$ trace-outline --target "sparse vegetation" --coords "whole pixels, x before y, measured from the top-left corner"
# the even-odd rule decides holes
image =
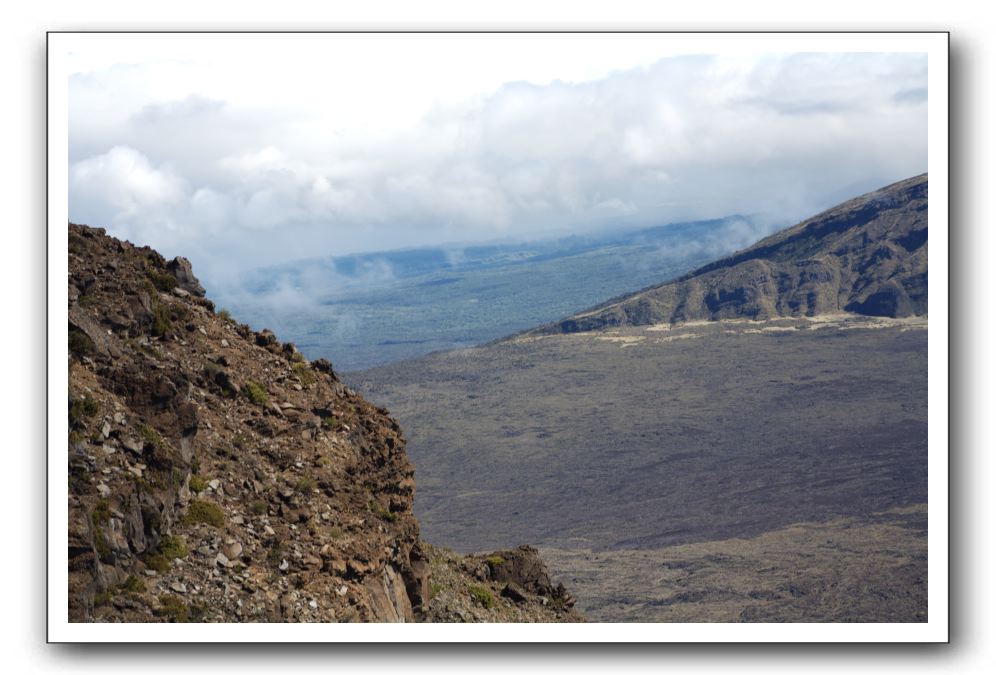
[[[317,481],[313,478],[309,476],[305,476],[297,481],[294,487],[296,491],[302,494],[311,494],[317,486]]]
[[[491,592],[487,587],[480,585],[472,585],[468,587],[468,591],[472,599],[487,609],[492,609],[495,605],[495,601]]]
[[[188,617],[191,622],[202,622],[204,621],[208,611],[208,605],[202,601],[192,601],[188,606]]]
[[[229,323],[234,322],[231,313],[226,309],[221,309],[217,312],[217,316],[224,321]]]
[[[397,518],[396,514],[383,507],[375,500],[371,499],[368,506],[369,510],[375,515],[388,522],[395,522]]]
[[[91,517],[94,549],[99,559],[103,562],[108,563],[113,562],[113,554],[104,534],[103,526],[107,524],[111,517],[111,509],[110,502],[102,499],[97,502],[91,513]]]
[[[95,525],[102,525],[107,523],[111,516],[111,512],[110,501],[101,498],[96,504],[92,512],[92,520]]]
[[[186,524],[204,523],[216,527],[220,527],[224,525],[225,517],[223,510],[215,504],[200,500],[192,500],[182,520]]]
[[[148,425],[143,425],[139,428],[139,432],[145,444],[153,448],[154,450],[161,451],[166,448],[166,444],[162,437],[157,430]]]
[[[161,554],[165,556],[170,560],[178,558],[185,558],[189,553],[185,540],[178,536],[164,535],[161,539],[159,545],[159,550]]]
[[[253,403],[259,405],[266,405],[269,401],[269,397],[265,388],[259,383],[253,380],[247,380],[243,388],[247,398]]]
[[[160,553],[155,554],[148,554],[144,556],[143,561],[145,563],[146,567],[159,573],[163,573],[169,570],[172,561],[164,555]]]
[[[95,352],[95,345],[91,338],[82,331],[75,329],[70,329],[68,335],[68,346],[70,354],[78,358],[88,356],[92,356]]]
[[[167,594],[159,596],[160,608],[153,611],[156,616],[167,617],[177,623],[184,623],[189,622],[189,613],[187,604],[175,595]]]
[[[168,306],[163,303],[155,303],[153,307],[153,314],[152,335],[159,337],[167,335],[172,329],[172,322]]]
[[[125,581],[121,584],[120,588],[124,591],[131,593],[141,593],[146,591],[146,587],[143,581],[138,577],[134,575],[129,575]]]
[[[271,540],[266,558],[269,565],[273,567],[277,567],[281,564],[283,557],[283,546],[281,542],[275,540]]]
[[[213,382],[218,374],[222,371],[222,367],[211,361],[207,361],[204,366],[203,371],[205,377],[209,382]]]
[[[79,397],[71,398],[69,408],[69,418],[70,424],[75,424],[83,418],[95,416],[99,410],[99,403],[88,395]]]
[[[68,237],[69,247],[69,253],[77,255],[81,255],[88,251],[89,247],[85,239],[74,232],[70,232]]]
[[[103,562],[109,564],[113,562],[113,554],[108,543],[107,542],[102,530],[99,527],[94,529],[93,535],[94,541],[94,549],[99,559]]]
[[[208,481],[200,475],[191,475],[189,481],[189,489],[196,494],[202,492],[208,488]]]
[[[249,510],[252,515],[260,516],[266,514],[268,511],[268,506],[266,502],[262,500],[253,500],[249,506]]]
[[[300,380],[303,386],[308,387],[316,383],[317,381],[317,377],[309,364],[302,362],[297,362],[292,365],[292,369],[295,374]],[[295,353],[296,357],[299,353]]]
[[[498,567],[505,562],[504,558],[498,555],[493,555],[486,559],[487,564],[492,568]]]
[[[177,286],[177,279],[170,274],[161,272],[151,268],[147,270],[147,275],[152,284],[158,291],[169,292]]]

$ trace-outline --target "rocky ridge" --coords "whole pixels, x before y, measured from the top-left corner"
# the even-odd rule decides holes
[[[744,250],[700,268],[680,278],[618,298],[561,321],[527,332],[531,334],[575,333],[629,325],[676,324],[690,321],[744,318],[758,320],[849,312],[877,316],[900,317],[927,314],[927,248],[928,178],[924,173],[856,198],[773,235]]]
[[[412,511],[415,481],[402,430],[384,409],[371,404],[342,383],[327,360],[307,361],[291,343],[280,343],[270,330],[255,332],[214,307],[183,257],[168,261],[153,250],[109,237],[101,229],[69,224],[68,391],[68,536],[69,616],[71,621],[310,621],[575,621],[581,618],[564,586],[553,586],[535,549],[525,548],[466,558],[425,544]]]

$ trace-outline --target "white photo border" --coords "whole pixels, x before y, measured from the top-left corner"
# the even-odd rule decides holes
[[[928,57],[928,173],[930,177],[931,321],[928,345],[928,621],[924,623],[671,624],[653,623],[531,624],[336,624],[333,629],[327,624],[89,624],[68,622],[67,530],[68,526],[65,468],[68,458],[65,392],[68,386],[66,315],[68,260],[68,52],[96,41],[126,43],[130,40],[179,40],[197,35],[226,40],[226,36],[251,34],[263,40],[295,31],[139,32],[49,32],[47,47],[47,141],[48,417],[47,641],[51,643],[314,643],[461,643],[465,642],[632,643],[941,643],[949,641],[949,318],[948,314],[949,246],[949,69],[947,32],[692,32],[636,31],[667,36],[670,45],[700,53],[775,52],[918,52]],[[582,32],[593,36],[626,34],[634,31],[545,31],[532,34],[551,37]],[[424,35],[429,40],[437,31],[358,31]],[[467,31],[456,33],[518,34],[523,31]],[[333,36],[336,31],[316,31]]]

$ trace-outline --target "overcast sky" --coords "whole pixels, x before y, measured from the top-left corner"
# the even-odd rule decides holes
[[[151,35],[100,41],[69,54],[70,220],[106,227],[112,234],[192,259],[199,274],[220,283],[234,271],[293,259],[446,242],[544,236],[596,227],[626,227],[733,214],[762,214],[780,221],[799,219],[858,192],[927,170],[926,55],[913,54],[680,54],[660,35],[360,35],[210,36]]]

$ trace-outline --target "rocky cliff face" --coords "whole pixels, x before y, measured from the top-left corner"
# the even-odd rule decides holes
[[[745,250],[705,266],[677,280],[619,298],[533,332],[546,334],[588,331],[609,327],[737,318],[761,319],[849,312],[879,316],[897,317],[927,314],[927,220],[928,182],[926,173],[886,187],[847,202],[763,240]]]
[[[183,257],[168,261],[154,251],[106,236],[103,230],[69,225],[69,453],[68,612],[72,621],[248,621],[579,620],[565,589],[535,581],[534,563],[517,565],[521,584],[475,562],[435,551],[430,558],[412,511],[415,483],[401,428],[388,414],[343,385],[327,361],[308,362],[290,343],[281,344],[270,331],[255,332],[216,310]],[[541,565],[533,550],[521,554]],[[442,580],[431,580],[434,563]]]

